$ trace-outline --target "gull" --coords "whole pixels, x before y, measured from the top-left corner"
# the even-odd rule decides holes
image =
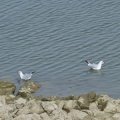
[[[18,71],[18,73],[21,79],[26,80],[30,80],[32,76],[35,72],[35,71],[31,73],[29,73],[23,74],[22,71]]]
[[[88,62],[86,59],[85,61],[88,65],[90,67],[94,70],[100,70],[102,66],[102,64],[105,64],[103,63],[105,62],[101,61],[97,64]]]

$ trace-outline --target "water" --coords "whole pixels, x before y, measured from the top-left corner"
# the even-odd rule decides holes
[[[120,36],[120,0],[114,0],[106,1],[102,0],[98,1],[92,0],[83,0],[79,1],[61,0],[57,1],[53,0],[49,1],[35,0],[28,1],[30,0],[23,1],[17,0],[7,0],[5,1],[0,1],[0,80],[3,80],[11,82],[15,84],[18,90],[20,86],[24,84],[24,80],[19,82],[18,83],[19,77],[16,73],[20,70],[24,72],[28,72],[37,71],[32,77],[32,81],[40,84],[43,86],[38,91],[34,93],[37,96],[41,95],[45,96],[56,95],[62,96],[71,95],[78,95],[92,91],[98,93],[106,94],[114,98],[119,98],[120,84],[119,74],[120,72],[120,44],[119,40]],[[103,66],[101,71],[93,71],[88,68],[84,60],[89,60],[89,61],[97,63],[102,59],[105,63]]]

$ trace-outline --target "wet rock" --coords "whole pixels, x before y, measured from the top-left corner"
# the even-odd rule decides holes
[[[28,99],[37,99],[30,93],[34,92],[40,88],[40,85],[36,84],[33,82],[29,80],[27,80],[25,84],[22,86],[20,88],[17,95],[18,96]]]
[[[60,99],[65,100],[78,100],[79,98],[79,96],[76,96],[72,95],[67,97],[63,97]]]
[[[99,110],[103,111],[106,106],[109,100],[110,102],[112,100],[109,96],[105,95],[100,94],[102,95],[98,95],[97,99],[98,105]]]
[[[40,85],[35,83],[30,80],[27,80],[24,85],[26,88],[28,90],[32,93],[36,91],[40,88]]]
[[[9,95],[14,93],[16,88],[17,87],[13,84],[9,82],[1,81],[0,82],[0,95]]]
[[[95,92],[89,92],[88,95],[88,100],[91,104],[91,102],[95,102],[97,97]]]
[[[89,105],[88,96],[86,95],[82,95],[77,102],[77,103],[80,107],[82,109],[89,109]]]
[[[68,113],[73,109],[80,110],[82,109],[78,106],[78,105],[76,100],[67,100],[69,101],[66,100],[62,109],[64,110]]]

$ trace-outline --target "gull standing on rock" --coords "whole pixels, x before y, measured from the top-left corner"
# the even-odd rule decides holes
[[[21,79],[26,80],[30,80],[32,76],[35,72],[35,71],[31,73],[29,73],[23,74],[22,71],[19,71],[18,73]]]
[[[88,65],[90,67],[94,70],[100,70],[102,66],[102,64],[105,64],[103,63],[105,62],[101,61],[97,64],[88,62],[86,59],[85,61]]]

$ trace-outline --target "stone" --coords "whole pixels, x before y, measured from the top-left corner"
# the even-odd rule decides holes
[[[98,106],[99,110],[103,111],[105,108],[109,100],[110,102],[112,100],[109,96],[105,95],[100,94],[102,95],[98,95],[97,102],[98,102]]]
[[[24,85],[26,88],[27,89],[32,93],[36,91],[40,88],[40,85],[35,83],[30,80],[27,80]]]
[[[27,102],[27,105],[32,112],[33,113],[35,113],[40,114],[44,112],[43,107],[42,109],[41,103],[40,105],[37,101],[31,100]]]
[[[67,114],[64,110],[58,109],[56,110],[55,110],[51,113],[50,120],[72,120]]]
[[[120,113],[115,113],[113,116],[114,120],[120,120]]]
[[[90,103],[89,108],[89,110],[99,110],[98,107],[98,103],[96,102],[92,103]]]
[[[71,119],[72,118],[74,120],[83,120],[88,114],[84,112],[77,110],[72,109],[70,112],[69,114],[68,112],[68,117],[69,115]]]
[[[41,104],[44,110],[49,114],[50,114],[59,107],[54,103],[56,102],[53,101],[51,102],[42,102],[42,104]]]
[[[88,100],[91,104],[91,102],[95,102],[96,101],[96,97],[97,97],[95,92],[89,92],[88,95]]]
[[[16,87],[13,83],[8,82],[4,81],[0,81],[0,95],[7,95],[14,94]]]
[[[47,113],[43,113],[41,114],[40,115],[40,120],[51,120],[49,116],[48,117]]]
[[[105,109],[104,108],[104,112],[113,113],[120,112],[120,104],[114,101],[108,101],[108,102]]]
[[[65,112],[70,112],[71,110],[72,108],[73,110],[73,100],[69,100],[67,101],[66,101],[63,107],[63,110],[67,111]]]
[[[26,104],[27,100],[26,102],[26,99],[20,98],[14,101],[16,102],[14,103],[19,104]]]
[[[29,106],[26,106],[20,109],[19,110],[17,113],[17,115],[24,114],[28,114],[32,113],[31,110],[27,107]]]
[[[4,119],[8,117],[8,109],[7,111],[4,107],[0,107],[0,118],[4,118]]]
[[[0,104],[4,104],[5,106],[6,103],[5,96],[0,96]]]
[[[82,109],[89,109],[89,103],[86,95],[82,95],[84,96],[81,96],[77,102],[77,103],[80,107]]]
[[[17,116],[13,119],[16,120],[33,120],[31,118],[33,117],[31,115],[21,114]]]
[[[17,96],[19,96],[26,99],[36,99],[31,93],[35,92],[36,91],[40,88],[40,85],[38,84],[36,84],[30,80],[27,80],[23,86],[21,86],[17,94]]]
[[[65,100],[59,100],[59,103],[57,100],[57,104],[60,109],[62,109],[65,104]]]

